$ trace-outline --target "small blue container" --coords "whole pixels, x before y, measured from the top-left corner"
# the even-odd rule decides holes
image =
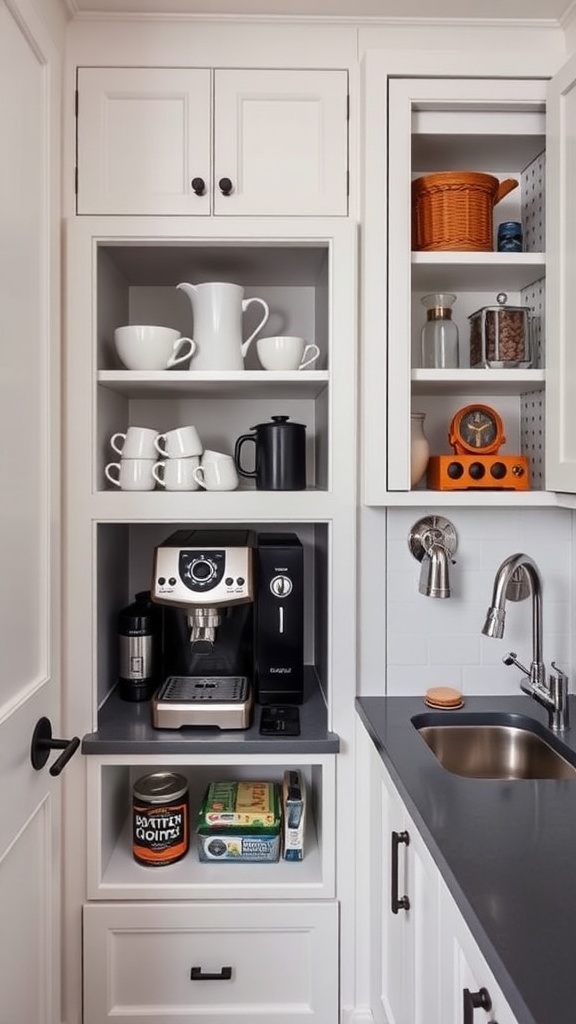
[[[522,224],[519,222],[503,222],[498,226],[497,241],[497,250],[501,252],[522,252],[523,246]]]

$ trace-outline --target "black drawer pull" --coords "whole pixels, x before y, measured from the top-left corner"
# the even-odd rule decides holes
[[[392,831],[391,836],[391,909],[393,914],[397,914],[399,910],[410,910],[410,904],[408,895],[398,896],[398,848],[401,843],[408,846],[410,842],[409,832],[405,831],[400,832]]]
[[[224,980],[230,980],[232,975],[232,966],[225,966],[221,968],[220,972],[215,973],[203,972],[202,968],[198,966],[191,967],[190,978],[193,981]]]
[[[481,1008],[488,1012],[491,1010],[492,1002],[488,991],[484,986],[476,992],[472,992],[466,988],[463,989],[463,1024],[473,1024],[474,1018],[474,1009]],[[496,1024],[496,1022],[491,1022],[491,1024]]]

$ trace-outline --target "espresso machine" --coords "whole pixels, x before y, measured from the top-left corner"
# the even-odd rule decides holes
[[[242,729],[250,727],[254,699],[263,704],[278,702],[301,704],[303,697],[303,547],[295,534],[256,533],[250,530],[213,529],[209,530],[178,530],[155,549],[151,599],[162,606],[161,685],[151,701],[153,726],[178,729],[184,726],[216,726],[223,729]]]
[[[253,703],[253,623],[255,534],[251,531],[231,530],[181,530],[174,533],[155,549],[151,599],[163,606],[161,662],[163,682],[151,701],[153,726],[160,728],[180,728],[184,726],[215,726],[225,729],[242,729],[250,726]]]

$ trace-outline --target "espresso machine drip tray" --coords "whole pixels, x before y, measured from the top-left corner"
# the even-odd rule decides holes
[[[252,707],[252,692],[247,678],[243,676],[169,676],[151,700],[153,727],[177,729],[187,726],[215,726],[222,729],[244,729],[250,726]]]

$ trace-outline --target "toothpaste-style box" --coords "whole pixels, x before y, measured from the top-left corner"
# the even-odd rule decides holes
[[[287,860],[300,861],[304,858],[304,839],[306,800],[304,781],[300,772],[295,770],[284,771],[282,790],[283,822],[283,858]]]

